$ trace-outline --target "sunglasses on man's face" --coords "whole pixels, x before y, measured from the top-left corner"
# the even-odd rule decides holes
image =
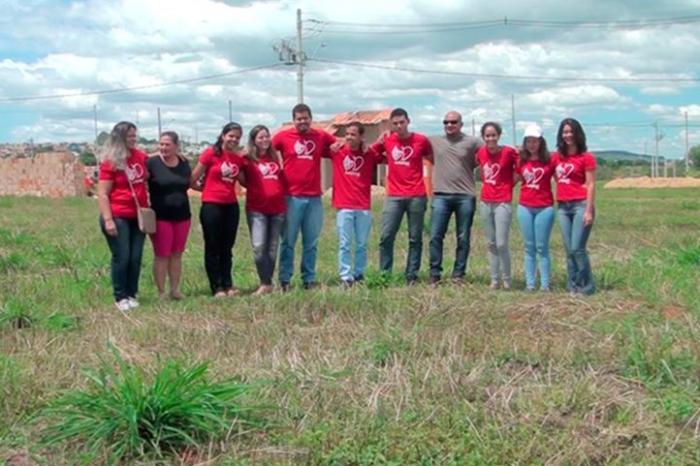
[[[460,121],[458,120],[443,120],[443,124],[446,125],[456,125],[460,123]]]

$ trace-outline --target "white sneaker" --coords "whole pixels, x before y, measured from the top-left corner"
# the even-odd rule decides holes
[[[128,300],[128,304],[130,309],[134,309],[140,306],[139,302],[133,297],[129,297]]]
[[[127,298],[125,298],[115,302],[115,305],[119,311],[123,312],[127,312],[131,309],[129,301]]]

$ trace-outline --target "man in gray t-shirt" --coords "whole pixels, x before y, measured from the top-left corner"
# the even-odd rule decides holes
[[[461,132],[463,124],[461,115],[455,111],[449,111],[443,119],[445,135],[431,137],[430,141],[433,147],[434,159],[433,180],[433,194],[431,208],[430,264],[431,285],[436,286],[440,280],[442,271],[443,243],[451,215],[455,213],[457,243],[455,260],[452,276],[452,280],[460,282],[464,279],[470,247],[470,233],[476,205],[474,170],[476,163],[475,153],[481,145],[481,140],[472,136],[468,136]]]

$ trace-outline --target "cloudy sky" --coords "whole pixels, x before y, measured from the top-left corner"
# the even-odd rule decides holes
[[[582,2],[494,0],[488,2],[445,0],[264,1],[202,0],[98,0],[78,1],[0,0],[0,141],[86,141],[94,138],[93,109],[97,110],[98,130],[107,130],[122,118],[135,121],[144,137],[157,135],[157,107],[161,109],[163,129],[174,129],[187,139],[211,140],[228,118],[231,99],[233,118],[248,128],[260,122],[274,127],[289,119],[289,109],[297,102],[296,67],[283,65],[272,47],[287,38],[295,46],[296,8],[303,11],[304,49],[309,58],[305,72],[305,101],[313,107],[315,120],[345,111],[403,106],[410,112],[413,130],[439,134],[444,113],[455,108],[464,114],[466,132],[490,119],[504,123],[504,143],[513,143],[511,95],[514,103],[518,140],[529,121],[541,123],[549,140],[553,140],[559,120],[570,115],[583,122],[592,149],[654,150],[654,123],[658,121],[661,151],[671,157],[681,157],[685,150],[685,113],[688,117],[690,145],[700,143],[700,0],[594,0]]]

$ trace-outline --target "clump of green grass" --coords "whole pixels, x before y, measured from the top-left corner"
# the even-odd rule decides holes
[[[384,367],[388,365],[397,357],[410,350],[410,343],[395,331],[381,335],[367,343],[365,352],[367,356],[372,362],[376,366]]]
[[[698,366],[692,353],[686,349],[674,347],[674,336],[667,334],[663,334],[656,337],[648,335],[640,335],[637,330],[629,329],[629,341],[625,363],[625,372],[627,376],[634,377],[653,387],[675,386],[684,384],[687,380],[692,379],[693,370]]]
[[[254,414],[255,408],[246,408],[239,400],[250,389],[251,385],[233,379],[216,382],[209,381],[207,362],[186,367],[175,361],[168,362],[151,377],[137,366],[125,362],[117,350],[112,348],[116,366],[103,360],[98,370],[87,372],[88,388],[80,390],[69,390],[49,405],[42,413],[50,425],[42,431],[42,444],[49,446],[69,441],[81,446],[82,452],[93,459],[102,458],[110,464],[145,455],[161,458],[224,436],[238,427],[260,425]]]
[[[696,245],[682,248],[678,251],[676,256],[678,263],[684,266],[696,266],[700,265],[700,245]]]
[[[8,324],[12,327],[18,329],[28,328],[32,326],[36,318],[31,313],[28,306],[24,303],[16,299],[10,299],[0,307],[0,324]]]
[[[26,259],[23,255],[16,252],[12,252],[7,255],[0,253],[0,274],[10,274],[11,272],[23,270],[27,267],[28,263]]]

